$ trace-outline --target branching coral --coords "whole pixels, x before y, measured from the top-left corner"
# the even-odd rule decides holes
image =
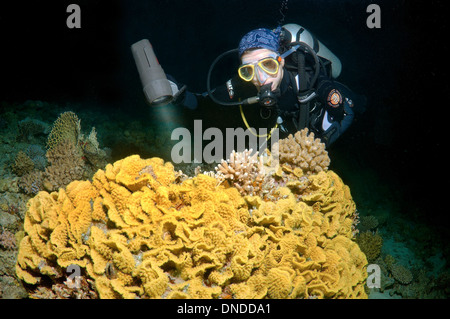
[[[265,176],[265,171],[262,159],[263,158],[258,156],[258,152],[255,152],[252,156],[253,149],[237,152],[233,150],[229,159],[223,161],[217,166],[216,171],[217,171],[216,178],[222,181],[227,180],[232,185],[238,189],[241,194],[246,195],[257,195],[262,188],[262,186]]]
[[[297,168],[301,169],[302,173],[305,175],[315,174],[327,170],[330,163],[328,153],[325,149],[325,144],[321,143],[320,139],[314,137],[314,132],[309,133],[308,128],[303,129],[303,130],[296,132],[293,137],[291,133],[286,139],[283,139],[278,142],[279,154],[279,160],[282,167],[298,176],[300,174],[293,171]]]
[[[146,159],[133,155],[97,171],[92,181],[76,181],[54,193],[40,192],[28,202],[24,226],[26,234],[20,245],[16,270],[18,277],[37,289],[49,279],[59,285],[65,278],[65,269],[71,265],[81,267],[81,275],[92,281],[100,298],[224,298],[306,298],[314,296],[328,298],[367,298],[364,290],[366,258],[352,238],[351,224],[355,208],[348,189],[336,174],[330,171],[310,176],[311,181],[301,198],[289,187],[278,187],[276,201],[264,201],[260,196],[242,196],[237,188],[219,184],[217,179],[202,174],[180,181],[171,164],[158,158]]]

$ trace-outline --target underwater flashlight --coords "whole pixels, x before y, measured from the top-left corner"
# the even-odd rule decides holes
[[[149,40],[143,39],[133,44],[131,48],[141,81],[146,99],[153,106],[164,105],[170,103],[173,99],[173,91],[164,71],[158,61]]]

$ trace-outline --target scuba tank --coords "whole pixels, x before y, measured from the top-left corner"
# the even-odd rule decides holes
[[[313,35],[307,30],[301,26],[297,24],[288,24],[283,25],[282,40],[284,45],[288,45],[294,42],[302,42],[306,44],[312,48],[318,56],[331,62],[331,74],[332,78],[336,78],[340,75],[342,68],[341,62],[338,57],[334,54],[322,43]]]
[[[299,111],[296,123],[297,131],[307,127],[311,127],[311,112],[316,109],[314,99],[317,95],[316,88],[320,73],[325,74],[330,78],[337,78],[340,74],[342,69],[342,65],[339,59],[324,45],[308,31],[298,24],[287,24],[282,27],[280,35],[280,46],[286,51],[283,55],[287,56],[291,55],[290,67],[287,62],[284,67],[294,69],[297,74],[295,78],[298,88],[298,93]],[[311,59],[309,63],[312,67],[307,68],[307,58]]]

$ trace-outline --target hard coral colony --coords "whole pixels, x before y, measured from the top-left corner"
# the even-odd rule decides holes
[[[269,167],[270,159],[264,165],[259,158],[250,161],[248,156],[235,154],[233,160],[227,162],[227,172],[236,171],[239,160],[245,158],[259,170],[249,169],[260,178],[258,188],[251,188],[245,180],[235,179],[233,183],[222,183],[216,177],[203,174],[188,178],[181,178],[171,163],[158,158],[144,159],[135,154],[106,166],[105,170],[98,170],[91,181],[73,181],[66,187],[50,193],[42,191],[28,202],[24,226],[26,235],[20,243],[16,272],[32,292],[50,281],[59,286],[67,278],[66,269],[73,264],[79,267],[85,282],[90,282],[100,298],[360,298],[367,298],[364,288],[367,260],[354,240],[352,229],[355,219],[355,207],[349,189],[335,173],[322,166],[318,169],[309,165],[315,165],[314,158],[328,158],[323,148],[319,153],[315,147],[313,153],[304,154],[308,161],[301,161],[296,157],[290,162],[282,159],[278,167]],[[308,144],[320,144],[313,137]],[[291,138],[287,143],[300,143],[295,139]],[[262,192],[271,186],[270,194]]]
[[[36,195],[40,190],[55,191],[62,187],[66,187],[71,181],[90,178],[96,170],[105,166],[107,156],[105,151],[100,148],[96,136],[96,131],[93,126],[90,133],[87,137],[81,132],[81,121],[75,113],[69,111],[61,114],[54,123],[47,139],[47,153],[37,147],[28,148],[26,153],[21,151],[16,155],[15,162],[12,168],[13,172],[19,177],[18,185],[25,194]]]

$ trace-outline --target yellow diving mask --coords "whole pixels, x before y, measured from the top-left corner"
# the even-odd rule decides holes
[[[282,58],[279,55],[275,58],[271,57],[267,57],[260,60],[254,63],[250,63],[241,65],[238,70],[239,77],[246,81],[251,81],[254,77],[256,73],[255,70],[255,66],[265,73],[271,76],[276,75],[279,69],[280,63]]]

